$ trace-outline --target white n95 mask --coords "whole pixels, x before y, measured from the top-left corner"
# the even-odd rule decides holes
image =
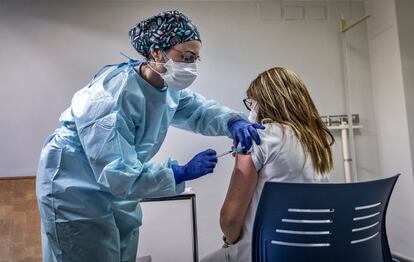
[[[257,123],[257,113],[255,109],[257,107],[257,103],[258,102],[254,101],[253,100],[252,105],[248,118],[248,120],[252,123]]]
[[[194,82],[198,75],[197,72],[197,66],[196,62],[190,63],[175,62],[171,59],[168,60],[164,65],[167,71],[160,74],[164,81],[167,86],[174,89],[178,91],[187,88]]]

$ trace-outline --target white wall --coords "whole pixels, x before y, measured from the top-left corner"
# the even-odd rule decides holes
[[[130,45],[127,34],[129,28],[141,19],[166,9],[178,8],[191,17],[198,26],[203,40],[202,59],[200,66],[200,75],[193,88],[206,96],[238,110],[245,110],[242,103],[248,83],[260,72],[272,66],[287,66],[294,70],[304,79],[321,114],[344,114],[343,87],[342,48],[338,29],[340,14],[344,13],[347,18],[352,19],[364,13],[363,2],[321,1],[256,2],[252,1],[193,2],[85,1],[4,1],[0,2],[0,66],[1,92],[0,117],[2,142],[0,146],[2,176],[34,175],[42,142],[51,131],[59,126],[57,121],[60,114],[69,104],[72,94],[86,84],[96,71],[103,65],[124,60],[117,52],[123,51],[135,57],[135,52]],[[365,24],[350,32],[348,45],[350,49],[353,112],[359,113],[365,127],[356,137],[356,151],[359,175],[363,180],[378,177],[378,160],[373,101],[369,72],[367,35]],[[221,236],[218,224],[219,211],[229,180],[233,162],[230,156],[219,162],[215,173],[189,184],[197,194],[200,256],[220,246]],[[194,154],[208,147],[224,152],[232,143],[226,138],[206,138],[171,128],[164,145],[153,161],[164,161],[169,155],[183,162],[189,160]],[[334,146],[336,167],[332,175],[333,180],[341,182],[343,175],[340,148],[340,137],[336,136],[338,143]]]
[[[395,0],[397,18],[399,42],[401,57],[402,68],[404,89],[407,114],[407,118],[409,131],[412,163],[414,163],[414,48],[414,35],[412,31],[414,23],[414,17],[411,15],[414,11],[414,1],[406,0]]]
[[[372,16],[368,21],[368,31],[372,82],[378,135],[378,142],[381,172],[385,177],[397,173],[403,173],[396,186],[391,200],[387,217],[387,227],[391,248],[394,252],[404,256],[414,258],[414,228],[412,224],[414,220],[414,192],[412,160],[408,127],[408,119],[413,116],[408,114],[407,103],[413,98],[406,95],[404,88],[401,58],[403,54],[400,50],[400,46],[396,12],[394,1],[384,0],[367,0],[367,13]],[[400,40],[405,51],[412,52],[406,48],[406,34]],[[413,10],[411,5],[410,15]],[[411,30],[413,24],[411,19]]]

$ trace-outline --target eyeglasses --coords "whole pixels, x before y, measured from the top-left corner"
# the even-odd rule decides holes
[[[247,109],[247,110],[251,111],[252,109],[253,102],[252,99],[248,98],[244,98],[246,99],[243,99],[243,102],[245,106]]]
[[[177,52],[181,53],[182,58],[182,62],[187,63],[201,62],[201,60],[200,56],[197,55],[190,51],[183,51],[173,48],[175,47],[171,47],[168,49],[171,49]]]

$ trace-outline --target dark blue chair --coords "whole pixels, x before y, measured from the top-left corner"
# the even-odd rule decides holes
[[[388,243],[385,226],[386,210],[394,186],[400,174],[391,177],[373,181],[350,183],[296,183],[266,182],[259,202],[253,227],[252,246],[252,262],[300,262],[304,261],[319,262],[367,262],[392,261],[390,249]]]

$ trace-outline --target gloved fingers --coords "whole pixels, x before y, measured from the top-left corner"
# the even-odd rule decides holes
[[[240,141],[236,133],[233,137],[233,143],[234,147],[238,147],[236,146],[238,145]]]
[[[265,129],[265,126],[264,126],[260,124],[254,123],[252,126],[256,129]]]
[[[205,159],[208,161],[212,162],[217,163],[218,159],[217,160],[217,156],[207,156]]]
[[[243,134],[243,132],[239,132],[237,135],[239,142],[240,140],[240,145],[245,148],[246,148],[246,145],[245,138]]]
[[[210,168],[215,168],[216,164],[215,162],[205,162],[204,165],[205,167]]]
[[[214,168],[209,168],[208,170],[207,168],[207,173],[205,174],[213,173],[214,172]]]
[[[208,165],[213,164],[215,166],[217,163],[217,158],[215,157],[211,157],[211,159],[205,159],[200,163],[204,165]]]
[[[243,134],[245,143],[244,147],[242,151],[244,152],[242,153],[245,153],[251,148],[252,144],[252,138],[247,128],[242,130]],[[243,144],[242,145],[243,147]]]
[[[211,156],[217,155],[217,152],[215,150],[211,149],[209,149],[205,150],[204,152],[202,152],[204,155]]]
[[[256,129],[254,127],[250,126],[249,125],[248,129],[251,136],[255,143],[258,145],[260,144],[260,138],[258,134]]]

